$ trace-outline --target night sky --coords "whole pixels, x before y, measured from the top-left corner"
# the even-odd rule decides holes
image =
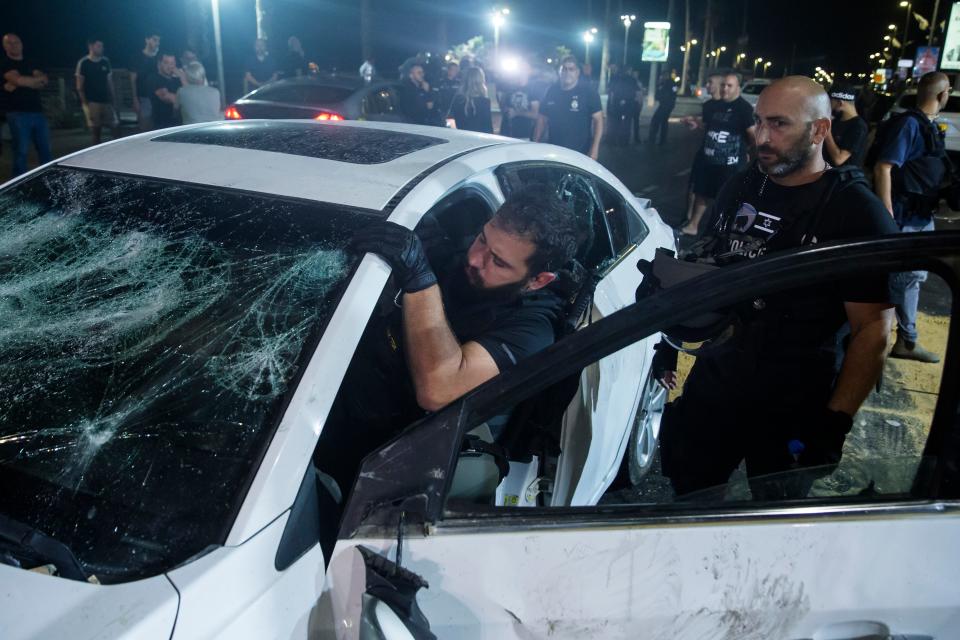
[[[775,61],[770,75],[781,75],[796,45],[794,72],[809,73],[819,64],[833,71],[868,71],[868,54],[881,49],[888,24],[895,23],[901,31],[906,11],[894,0],[715,0],[718,43],[729,47],[721,64],[729,64],[738,47],[737,40],[742,31],[744,8],[748,7],[748,55]],[[202,18],[192,20],[195,36],[201,38],[201,58],[212,65],[209,0],[7,0],[0,9],[0,30],[18,32],[24,39],[28,55],[49,68],[72,67],[85,52],[85,38],[91,33],[103,38],[114,65],[121,68],[142,46],[143,31],[157,29],[164,36],[163,49],[180,50],[190,35],[188,6],[193,2]],[[481,34],[493,41],[488,14],[493,3],[489,0],[372,0],[376,56],[379,69],[386,74],[417,50],[438,50],[438,14],[446,13],[448,42],[452,45]],[[360,65],[359,0],[263,0],[271,12],[272,46],[279,53],[291,33],[300,37],[310,58],[324,67],[354,71]],[[578,56],[583,56],[582,31],[592,25],[600,26],[605,0],[509,0],[502,3],[512,8],[509,24],[502,32],[502,48],[541,55],[559,43],[569,45]],[[228,85],[236,86],[244,59],[248,56],[255,33],[254,0],[221,0]],[[637,14],[639,22],[666,19],[669,0],[610,0],[615,21],[621,12]],[[671,66],[680,68],[681,56],[676,46],[682,41],[684,0],[674,0],[675,9]],[[702,21],[706,0],[690,0],[693,36],[702,40]],[[638,63],[642,28],[638,25],[631,28],[630,58]],[[623,29],[617,20],[613,33],[611,55],[618,60],[622,54]],[[914,10],[929,18],[935,0],[915,0]],[[951,1],[941,0],[941,20],[946,17]],[[599,41],[591,49],[595,66],[599,61]],[[910,27],[914,36],[919,32],[914,21]]]

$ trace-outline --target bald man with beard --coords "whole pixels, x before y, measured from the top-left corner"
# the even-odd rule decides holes
[[[941,185],[946,173],[944,136],[934,121],[949,100],[951,83],[945,73],[929,72],[921,78],[918,86],[916,107],[894,117],[878,135],[874,180],[875,190],[903,233],[934,231],[934,216],[939,207]],[[891,296],[896,304],[897,338],[890,356],[927,363],[939,363],[938,355],[918,345],[917,316],[920,288],[927,276],[926,271],[912,271],[893,274],[890,279]]]
[[[882,275],[770,295],[744,321],[725,346],[699,356],[685,384],[683,395],[666,409],[660,439],[663,468],[678,496],[724,483],[744,459],[750,479],[800,466],[820,468],[806,475],[808,481],[791,488],[751,482],[754,499],[804,496],[813,478],[832,471],[840,459],[845,438],[860,407],[881,373],[893,320],[886,275]],[[705,258],[727,264],[820,242],[895,233],[891,218],[855,167],[835,169],[823,162],[822,145],[831,128],[830,100],[823,89],[807,77],[788,77],[771,84],[760,96],[755,112],[757,161],[724,184],[709,214]],[[849,321],[852,336],[838,372],[835,348],[837,331]],[[671,370],[663,380],[669,386],[677,379]]]

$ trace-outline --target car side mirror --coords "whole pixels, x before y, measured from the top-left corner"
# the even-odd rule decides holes
[[[646,209],[650,208],[651,204],[651,199],[644,196],[640,193],[634,191],[633,196],[636,204],[639,209]]]

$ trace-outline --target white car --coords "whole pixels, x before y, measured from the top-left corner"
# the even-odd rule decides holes
[[[960,152],[960,92],[952,91],[948,99],[947,104],[937,117],[937,122],[942,124],[945,128],[945,146],[948,153],[956,160]],[[908,89],[899,97],[884,119],[888,119],[891,114],[900,113],[908,109],[916,107],[917,89]]]
[[[741,90],[742,97],[753,106],[756,107],[760,93],[768,86],[772,83],[772,80],[763,78],[756,78],[745,83]]]
[[[532,182],[549,182],[570,203],[585,233],[578,257],[597,283],[581,297],[575,326],[591,325],[631,304],[641,277],[634,264],[674,245],[671,228],[602,166],[570,150],[493,136],[398,124],[249,121],[191,126],[134,136],[70,155],[8,183],[0,191],[0,473],[4,489],[0,505],[0,613],[4,638],[91,637],[299,637],[318,624],[313,612],[325,586],[322,547],[301,544],[303,532],[286,525],[299,504],[318,495],[311,455],[358,342],[388,280],[390,269],[381,257],[346,251],[352,232],[373,220],[387,219],[412,228],[429,212],[452,238],[471,239],[510,193]],[[510,460],[473,455],[458,475],[463,494],[501,505],[595,505],[619,474],[643,475],[652,461],[664,396],[649,375],[657,335],[623,349],[571,378],[551,446],[514,443]],[[325,514],[312,524],[336,534],[338,514]],[[55,576],[25,569],[52,565]]]
[[[870,274],[923,268],[940,275],[958,300],[960,234],[941,232],[817,245],[713,271],[634,301],[638,262],[671,245],[669,229],[602,168],[580,155],[557,148],[441,129],[351,123],[344,125],[274,121],[199,126],[125,139],[66,158],[0,190],[0,417],[0,618],[4,638],[636,638],[956,638],[960,623],[960,382],[960,322],[940,323],[947,345],[940,392],[922,394],[934,410],[918,441],[897,422],[872,455],[846,455],[829,480],[842,479],[800,498],[751,501],[717,488],[674,503],[638,494],[617,503],[606,487],[642,436],[630,417],[656,407],[647,391],[650,350],[661,333],[716,324],[717,312],[763,310],[767,296],[813,291]],[[343,499],[310,459],[343,374],[389,275],[384,261],[370,254],[358,260],[342,249],[351,232],[367,220],[387,217],[411,227],[430,209],[449,229],[476,214],[481,221],[508,192],[544,172],[595,223],[611,254],[594,254],[601,278],[588,324],[414,425],[366,457],[350,496]],[[511,412],[508,452],[463,441],[506,410]],[[756,479],[769,495],[823,469],[800,468]],[[703,348],[721,348],[730,324]],[[743,380],[743,400],[751,399],[751,380]],[[850,439],[864,437],[859,420]],[[651,272],[666,287],[667,273]]]

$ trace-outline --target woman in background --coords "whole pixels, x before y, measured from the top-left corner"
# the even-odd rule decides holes
[[[476,67],[471,67],[465,71],[465,78],[459,91],[455,96],[450,106],[449,115],[454,118],[457,129],[488,133],[493,132],[490,102],[483,70]]]

